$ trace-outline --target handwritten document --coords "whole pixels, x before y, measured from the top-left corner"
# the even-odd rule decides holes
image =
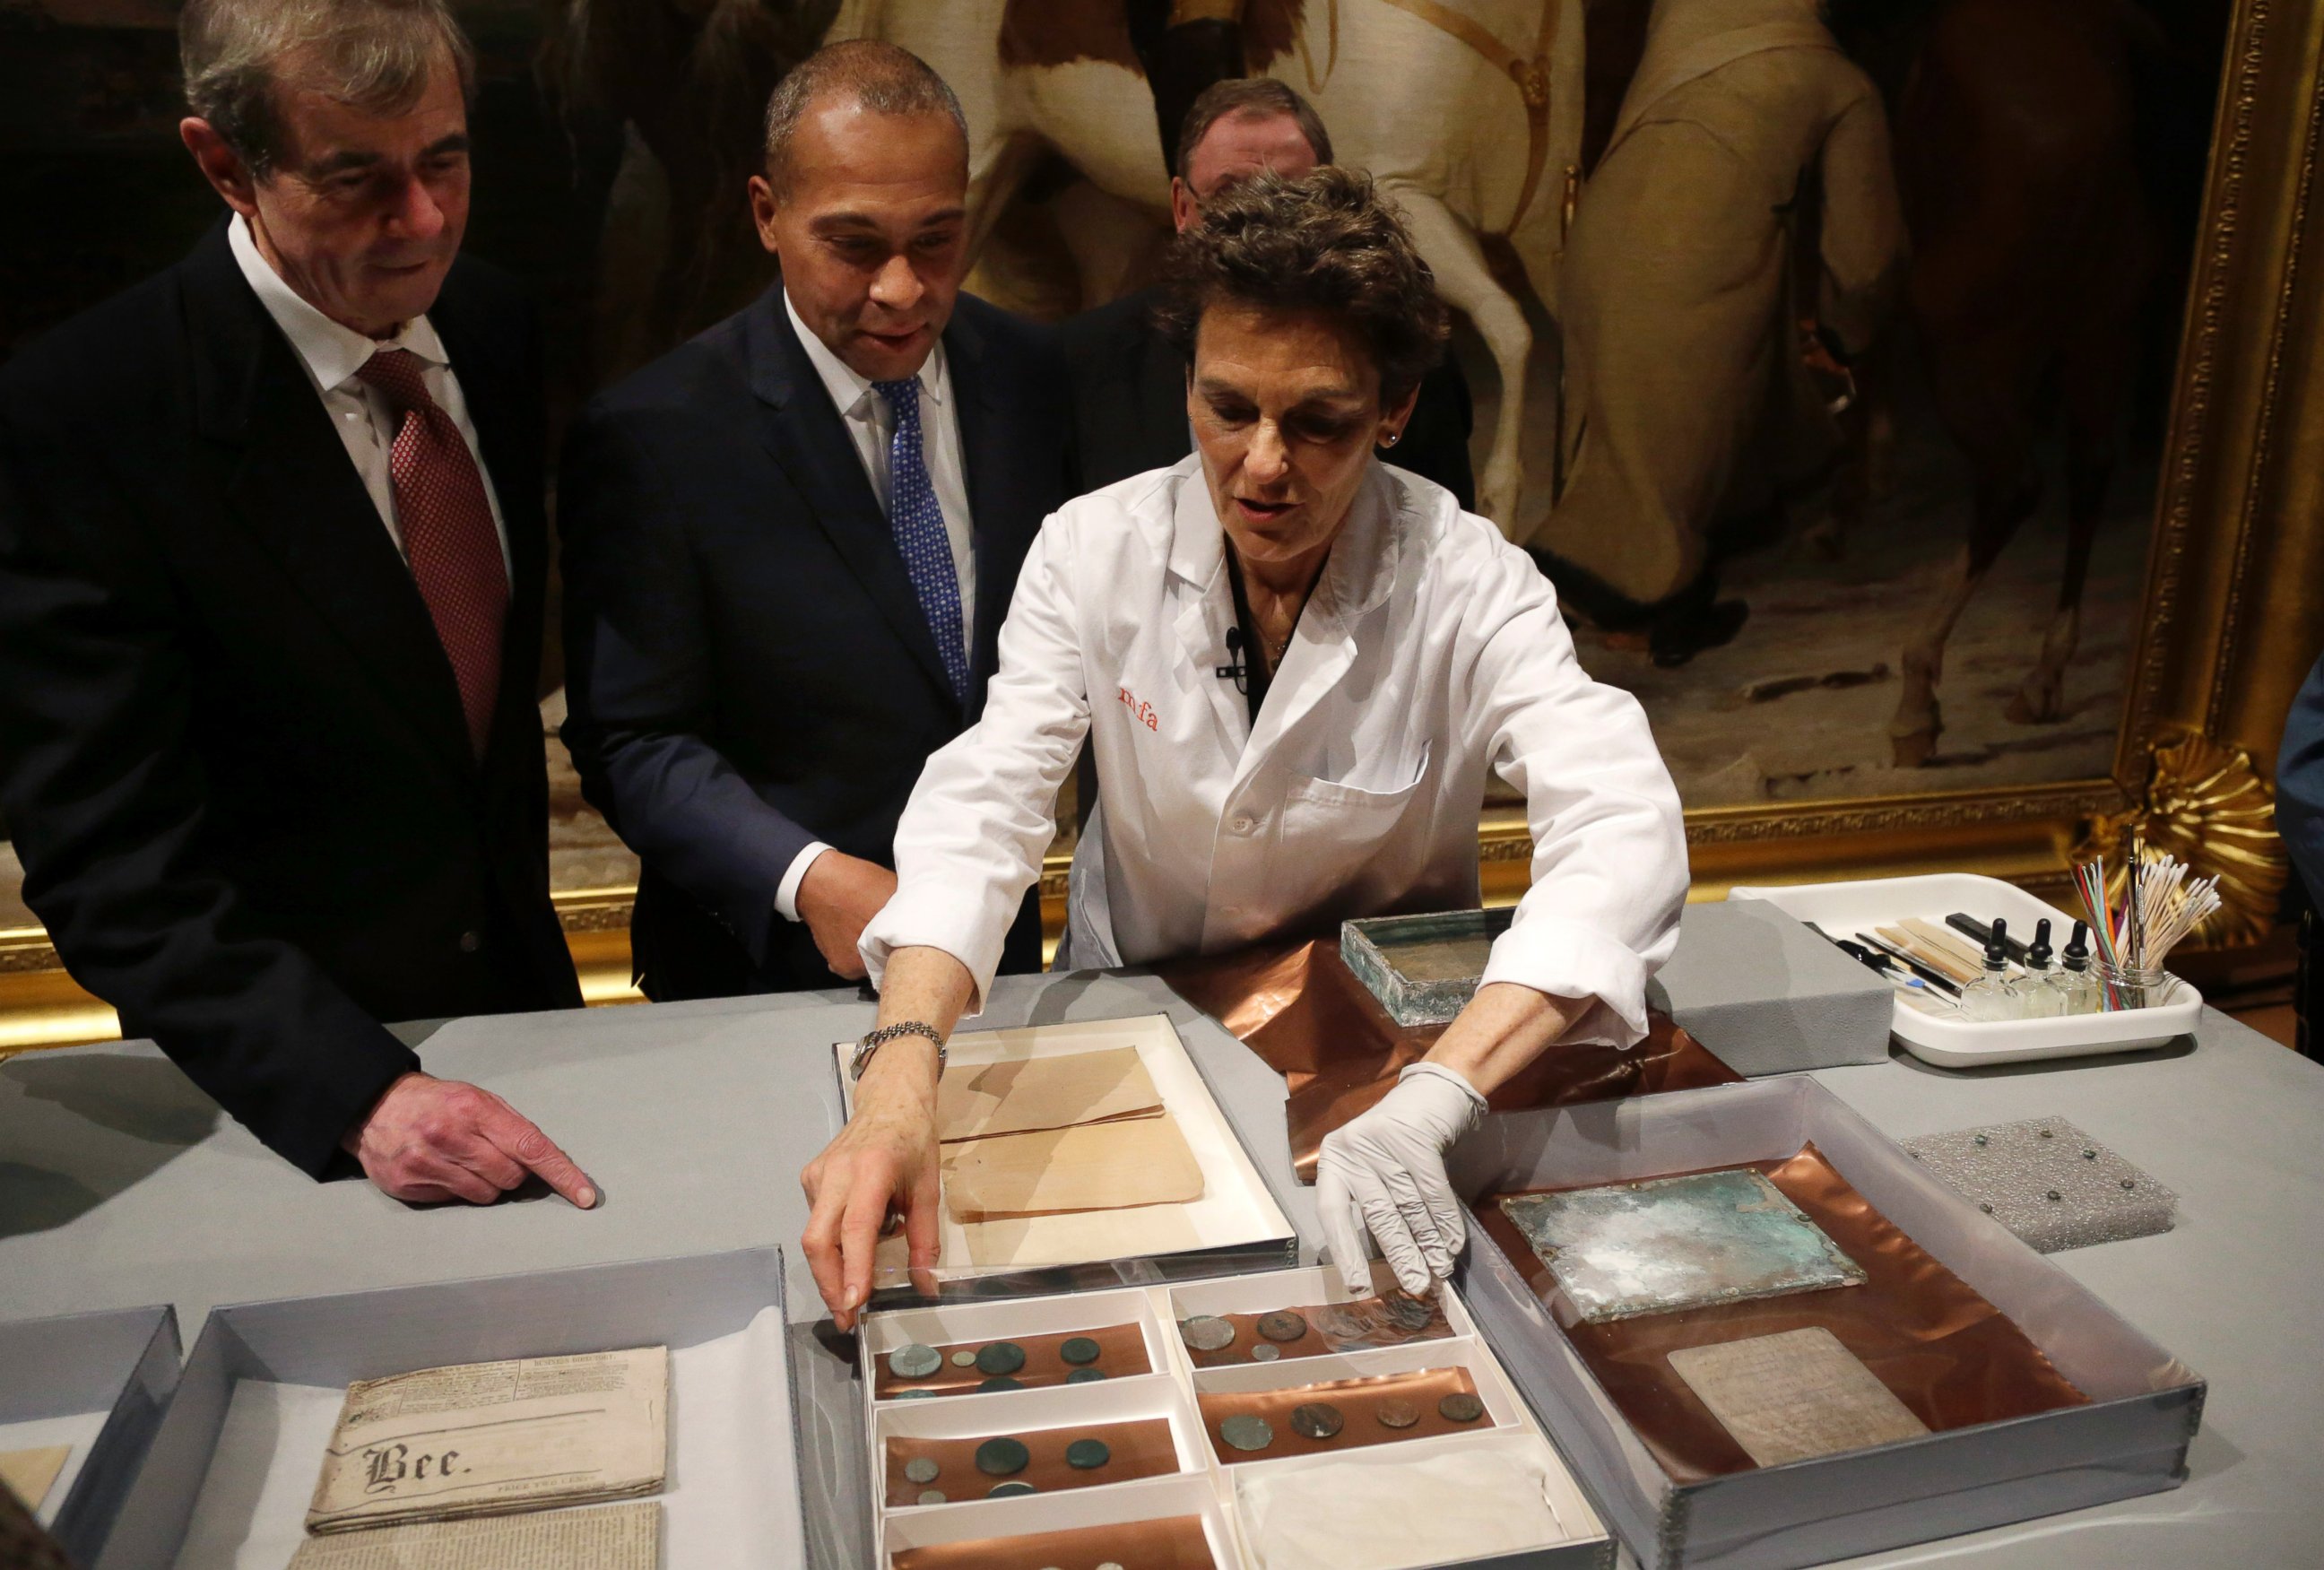
[[[438,1521],[654,1493],[666,1474],[669,1360],[665,1346],[618,1352],[444,1367],[352,1384],[328,1449],[306,1522],[310,1532],[327,1533],[400,1522]]]
[[[658,1570],[662,1506],[647,1501],[600,1509],[392,1527],[350,1534],[307,1538],[287,1570]]]
[[[1828,1330],[1820,1326],[1671,1352],[1670,1363],[1756,1464],[1764,1466],[1891,1443],[1928,1433],[1925,1425]]]

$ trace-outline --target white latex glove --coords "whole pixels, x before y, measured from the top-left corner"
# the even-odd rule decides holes
[[[1445,1174],[1444,1157],[1454,1142],[1476,1124],[1487,1107],[1486,1098],[1456,1072],[1425,1061],[1406,1067],[1394,1088],[1376,1105],[1325,1138],[1319,1155],[1317,1189],[1321,1220],[1333,1262],[1351,1292],[1368,1297],[1372,1291],[1363,1240],[1368,1229],[1406,1293],[1421,1296],[1451,1273],[1465,1238],[1464,1214]]]

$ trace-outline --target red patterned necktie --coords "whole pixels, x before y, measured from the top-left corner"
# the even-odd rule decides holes
[[[405,556],[456,678],[472,745],[481,758],[490,732],[499,686],[503,631],[510,591],[505,566],[481,471],[457,426],[427,392],[423,362],[408,349],[377,351],[356,374],[384,396],[401,420],[391,450],[390,471]]]

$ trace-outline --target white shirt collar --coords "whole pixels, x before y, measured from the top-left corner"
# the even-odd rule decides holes
[[[870,419],[878,415],[880,400],[872,382],[844,364],[804,322],[784,290],[783,303],[792,327],[840,413],[845,418]],[[948,390],[944,347],[940,337],[917,374],[924,394],[940,405],[945,402]]]
[[[244,217],[237,212],[229,222],[229,245],[244,277],[320,389],[333,392],[350,381],[376,351],[395,348],[408,349],[433,367],[448,364],[440,339],[424,314],[406,321],[392,339],[378,341],[331,319],[298,294],[280,276],[259,251]]]

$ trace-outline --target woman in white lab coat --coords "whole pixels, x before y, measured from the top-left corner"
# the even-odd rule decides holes
[[[1463,1229],[1442,1158],[1499,1085],[1557,1041],[1635,1042],[1646,1030],[1645,983],[1671,951],[1688,878],[1680,805],[1637,703],[1581,670],[1549,586],[1525,555],[1439,487],[1378,462],[1374,444],[1393,446],[1445,335],[1444,308],[1398,219],[1361,176],[1326,166],[1295,182],[1265,176],[1220,195],[1170,253],[1167,325],[1191,350],[1188,411],[1197,451],[1185,461],[1075,500],[1048,520],[1021,568],[981,723],[931,757],[896,835],[898,891],[864,931],[861,948],[881,998],[880,1025],[858,1049],[855,1116],[802,1176],[814,1206],[804,1243],[822,1293],[845,1326],[869,1293],[873,1242],[892,1206],[903,1210],[914,1264],[934,1262],[939,1182],[933,1103],[942,1043],[963,1011],[981,1008],[1009,922],[1052,839],[1056,797],[1087,735],[1100,796],[1071,873],[1067,943],[1075,965],[1133,965],[1222,950],[1351,917],[1474,906],[1479,895],[1477,822],[1489,772],[1525,794],[1535,845],[1532,882],[1471,1004],[1379,1105],[1327,1139],[1319,1159],[1319,1199],[1334,1260],[1356,1290],[1370,1290],[1361,1240],[1368,1228],[1408,1290],[1449,1273]]]

